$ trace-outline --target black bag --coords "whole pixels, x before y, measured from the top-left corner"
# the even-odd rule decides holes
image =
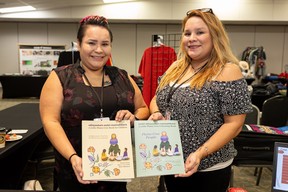
[[[256,95],[262,95],[260,96],[267,95],[272,96],[278,93],[279,91],[277,84],[274,84],[270,82],[267,83],[263,85],[263,84],[254,85],[252,86],[253,88],[253,93],[251,94]]]
[[[236,164],[248,165],[252,164],[267,165],[272,165],[273,161],[274,143],[277,142],[288,142],[288,134],[286,134],[281,130],[274,127],[258,125],[244,125],[242,130],[238,136],[234,138],[234,145],[238,152],[237,156],[234,159],[233,164],[238,165]]]

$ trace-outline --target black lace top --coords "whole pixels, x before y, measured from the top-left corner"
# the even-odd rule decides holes
[[[81,140],[81,124],[82,120],[92,120],[100,117],[100,106],[99,101],[90,86],[85,85],[82,76],[83,70],[78,63],[75,64],[62,66],[54,70],[58,76],[62,85],[64,98],[61,111],[61,124],[68,138],[79,156],[82,154],[81,145],[82,141]],[[133,113],[134,113],[134,99],[135,91],[130,81],[129,81],[127,72],[116,67],[112,66],[105,66],[105,73],[108,74],[113,84],[104,88],[103,94],[103,109],[104,117],[110,117],[110,120],[114,120],[118,110],[122,109],[126,109]],[[71,175],[75,175],[69,162],[56,151],[56,170],[67,176]],[[99,87],[93,87],[99,95],[101,88]]]
[[[170,88],[169,84],[157,93],[157,104],[163,115],[168,110],[171,114],[171,119],[179,121],[179,126],[185,160],[189,155],[190,153],[195,151],[217,131],[224,122],[223,115],[230,115],[243,114],[251,111],[251,101],[248,92],[247,84],[244,78],[238,80],[226,82],[213,81],[209,84],[206,84],[201,90],[191,89],[190,86],[181,86],[174,92],[168,104],[167,101],[167,97]],[[231,141],[218,151],[201,160],[198,170],[202,170],[208,168],[218,163],[227,161],[236,156],[237,152],[232,141]]]

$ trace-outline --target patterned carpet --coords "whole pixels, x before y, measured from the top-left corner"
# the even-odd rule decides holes
[[[272,172],[267,168],[263,169],[262,175],[259,186],[256,185],[257,176],[254,175],[255,167],[234,167],[234,183],[233,181],[234,187],[242,188],[250,192],[271,192],[271,178]],[[158,192],[158,185],[159,181],[158,177],[143,177],[141,178],[136,178],[129,182],[127,186],[128,192]],[[38,170],[37,178],[40,182],[44,190],[49,191],[53,191],[53,170],[51,166],[54,162],[48,161],[41,163]],[[2,99],[2,90],[0,87],[0,110],[10,107],[23,102],[39,102],[39,100],[34,98],[32,99]],[[24,181],[32,179],[35,179],[35,174],[34,170],[35,166],[32,164],[28,164],[24,175],[23,180]]]

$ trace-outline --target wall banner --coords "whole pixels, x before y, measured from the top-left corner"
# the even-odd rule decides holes
[[[49,75],[52,69],[57,67],[58,60],[60,53],[61,52],[65,50],[65,45],[19,45],[19,56],[20,74],[25,75]]]

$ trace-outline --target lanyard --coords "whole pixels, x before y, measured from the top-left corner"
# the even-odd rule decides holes
[[[175,93],[175,91],[185,83],[189,81],[198,73],[207,65],[207,63],[205,64],[199,69],[194,73],[189,78],[182,82],[179,86],[175,87],[175,86],[184,75],[186,73],[187,69],[187,67],[179,77],[173,84],[170,88],[166,99],[166,103],[169,104],[173,94]]]
[[[105,70],[103,70],[102,82],[101,91],[101,99],[98,94],[92,86],[92,85],[85,74],[84,72],[83,74],[85,79],[89,85],[93,92],[96,96],[100,104],[100,118],[103,118],[103,100],[104,84],[104,76]]]

